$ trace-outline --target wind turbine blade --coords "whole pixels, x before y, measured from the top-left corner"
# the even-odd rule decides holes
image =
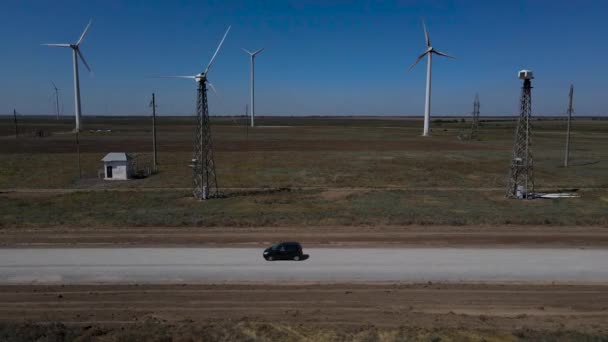
[[[424,30],[425,37],[427,48],[430,47],[431,47],[430,37],[428,32],[426,26],[424,18],[422,18],[422,22]]]
[[[214,54],[203,73],[203,75],[206,75],[213,63],[224,41],[227,35],[231,28],[231,26],[229,26],[223,37],[218,46]]]
[[[409,72],[415,65],[419,63],[419,61],[429,52],[425,52],[423,53],[422,53],[410,67],[407,71]]]
[[[254,52],[253,53],[254,56],[260,53],[265,49],[263,48],[260,49]]]
[[[52,81],[51,82],[55,90],[58,90],[58,88],[57,88],[55,83]]]
[[[92,19],[91,18],[88,24],[83,32],[81,36],[76,44],[76,46],[80,45],[83,40],[85,37],[92,23]]]
[[[59,47],[71,47],[71,45],[69,44],[40,44],[44,46]]]
[[[77,49],[77,51],[78,55],[85,66],[89,72],[93,72],[92,71],[90,67],[86,61],[80,49]]]
[[[252,53],[246,49],[242,48],[242,50],[250,55],[252,55]]]
[[[207,81],[207,83],[212,91],[218,96],[219,96],[219,95],[216,89],[213,84]]]
[[[438,55],[454,59],[456,59],[455,57],[444,53],[434,49],[432,52]]]
[[[190,79],[194,79],[197,77],[193,76],[159,76],[159,78],[175,78]]]

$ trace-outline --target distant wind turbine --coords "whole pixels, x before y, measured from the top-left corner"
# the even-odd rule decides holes
[[[59,106],[59,89],[54,82],[51,82],[53,86],[54,90],[55,99],[56,113],[56,119],[59,120],[60,111]]]
[[[431,44],[430,37],[423,18],[422,20],[426,42],[426,51],[422,53],[408,70],[408,73],[426,54],[428,57],[426,87],[425,109],[424,118],[424,123],[423,136],[429,136],[430,122],[431,98],[431,84],[432,62],[432,54],[436,54],[442,56],[455,59],[455,57],[451,56],[433,48]]]
[[[254,77],[254,59],[257,54],[261,53],[264,49],[265,48],[262,48],[256,51],[252,52],[249,51],[243,48],[242,50],[248,54],[250,55],[250,62],[251,66],[250,77],[250,99],[251,105],[250,103],[251,111],[251,127],[254,127],[255,108],[254,103],[254,82],[255,84]]]
[[[73,53],[74,84],[75,108],[75,127],[74,131],[79,132],[81,129],[81,112],[80,89],[79,84],[78,61],[79,57],[89,72],[91,72],[91,69],[85,59],[80,49],[80,45],[83,41],[92,23],[91,19],[77,42],[73,44],[41,44],[45,46],[58,47],[71,48]]]

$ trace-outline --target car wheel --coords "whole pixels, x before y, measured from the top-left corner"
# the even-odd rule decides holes
[[[299,261],[300,259],[300,257],[298,256],[294,256],[293,260],[295,261]]]
[[[267,256],[267,261],[272,261],[275,259],[271,256],[269,256],[268,258]]]

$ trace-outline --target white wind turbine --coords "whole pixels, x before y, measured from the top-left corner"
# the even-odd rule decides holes
[[[425,52],[422,53],[408,70],[408,73],[426,54],[428,57],[426,87],[425,109],[424,118],[424,123],[423,136],[429,136],[430,122],[431,98],[431,84],[432,62],[432,54],[436,54],[442,56],[455,59],[455,57],[449,55],[444,53],[437,50],[432,47],[430,39],[424,20],[422,20],[423,25],[427,48]]]
[[[254,82],[255,84],[254,77],[254,59],[257,54],[261,53],[264,49],[265,48],[262,48],[256,51],[252,52],[249,51],[243,48],[242,49],[243,51],[250,55],[251,70],[250,73],[250,99],[251,105],[250,103],[251,111],[251,127],[254,127],[255,105],[254,107]]]
[[[229,26],[218,46],[215,52],[207,66],[204,71],[196,75],[190,76],[159,76],[162,78],[176,78],[193,79],[199,84],[203,83],[209,85],[212,90],[217,94],[215,87],[209,82],[207,78],[207,74],[211,67],[223,43],[231,28],[231,26]]]
[[[74,84],[75,108],[75,114],[76,126],[74,131],[79,132],[81,128],[81,113],[80,90],[79,84],[78,61],[79,57],[89,72],[91,72],[91,69],[85,59],[80,49],[80,45],[84,39],[92,23],[91,19],[81,35],[78,41],[74,44],[41,44],[46,46],[59,47],[71,48],[73,53]]]

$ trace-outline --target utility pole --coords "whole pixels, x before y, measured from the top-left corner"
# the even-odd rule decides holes
[[[566,145],[565,154],[564,167],[568,167],[569,161],[570,143],[571,121],[572,116],[573,112],[573,97],[574,89],[573,85],[571,85],[569,93],[569,100],[568,115],[567,124]]]
[[[474,102],[474,107],[472,115],[473,116],[472,120],[472,124],[471,131],[470,139],[476,139],[478,136],[479,123],[480,107],[479,95],[477,94],[476,94]]]
[[[152,108],[152,130],[153,152],[153,171],[156,172],[158,171],[157,158],[157,154],[156,133],[156,112],[155,95],[156,94],[152,93],[152,99],[150,104]]]
[[[56,120],[59,120],[59,112],[60,114],[59,110],[58,95],[57,89],[55,93],[56,97]]]
[[[82,179],[81,163],[80,156],[79,134],[79,131],[75,131],[76,137],[76,141],[77,157],[77,161],[78,173],[79,179]]]
[[[56,112],[56,120],[59,120],[59,113],[60,115],[59,106],[59,90],[54,83],[55,82],[52,82],[54,89],[55,93],[55,97],[56,103],[55,102]]]
[[[520,113],[515,132],[514,144],[506,195],[508,198],[529,199],[533,199],[534,189],[533,162],[531,147],[531,127],[530,123],[532,114],[531,93],[531,80],[534,79],[532,71],[528,70],[522,70],[518,73],[518,77],[523,80],[523,84],[520,101]]]
[[[15,138],[18,138],[18,130],[17,113],[15,108],[13,111],[14,124],[15,134]]]
[[[248,127],[249,129],[247,122],[248,113],[249,113],[248,109],[248,105],[246,103],[245,108],[245,125],[246,135],[246,139],[248,139]]]

